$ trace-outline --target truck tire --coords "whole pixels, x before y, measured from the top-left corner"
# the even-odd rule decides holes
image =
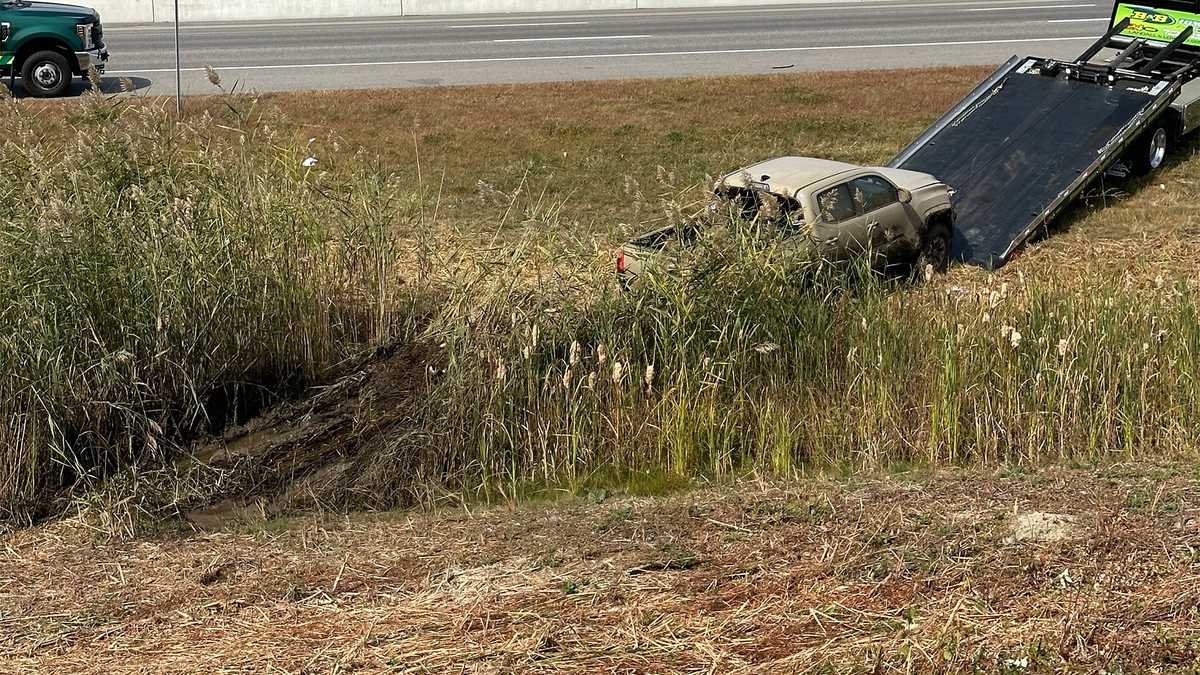
[[[1166,126],[1152,127],[1134,143],[1129,160],[1136,175],[1148,175],[1158,170],[1164,163],[1170,148],[1170,133]]]
[[[939,219],[930,223],[923,237],[920,251],[915,262],[914,274],[918,278],[923,278],[927,268],[931,267],[935,273],[941,274],[947,272],[949,267],[952,237],[950,227]]]
[[[41,98],[59,97],[65,95],[71,86],[73,75],[67,58],[59,52],[46,50],[34,53],[24,61],[22,72],[22,83],[27,93],[34,97]]]

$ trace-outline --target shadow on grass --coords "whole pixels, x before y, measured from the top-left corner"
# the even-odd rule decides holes
[[[139,77],[105,77],[101,79],[99,90],[103,94],[108,95],[124,93],[133,93],[147,89],[153,84],[151,80]],[[12,80],[6,77],[0,80],[6,86],[10,87],[15,98],[22,99],[32,98],[25,89],[20,78]],[[77,98],[91,90],[91,86],[85,79],[75,78],[68,93],[63,98]]]

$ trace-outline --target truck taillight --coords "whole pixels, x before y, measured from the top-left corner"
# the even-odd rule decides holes
[[[626,269],[625,253],[623,249],[618,249],[616,256],[616,269],[618,273],[624,273]]]

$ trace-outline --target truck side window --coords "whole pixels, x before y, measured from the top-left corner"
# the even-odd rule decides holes
[[[836,223],[851,219],[857,215],[854,203],[852,199],[849,184],[842,184],[824,191],[817,195],[817,206],[820,212],[822,220],[828,223]]]
[[[885,207],[898,201],[897,190],[892,184],[879,176],[868,175],[855,179],[851,184],[851,192],[855,203],[860,209],[860,213],[870,213],[878,209]]]

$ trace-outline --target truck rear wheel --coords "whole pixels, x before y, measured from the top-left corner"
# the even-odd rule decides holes
[[[951,242],[951,232],[948,225],[939,219],[930,223],[924,235],[919,253],[916,260],[914,272],[917,278],[924,278],[927,268],[932,268],[934,273],[944,273],[949,269]]]
[[[1170,134],[1165,125],[1153,128],[1147,132],[1135,143],[1130,158],[1134,171],[1138,175],[1148,175],[1158,170],[1165,162],[1170,143]]]
[[[63,96],[70,88],[73,75],[69,64],[65,56],[55,51],[40,51],[33,54],[25,60],[22,70],[22,82],[26,91],[32,96],[39,98],[47,98]]]

